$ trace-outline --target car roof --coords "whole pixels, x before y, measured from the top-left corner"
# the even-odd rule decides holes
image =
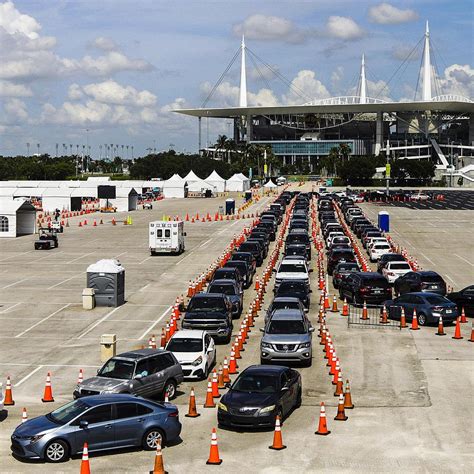
[[[277,365],[251,365],[245,369],[243,373],[259,373],[276,374],[274,375],[280,374],[288,370],[288,367],[281,366]]]
[[[192,297],[192,299],[197,298],[221,298],[226,296],[220,293],[206,293],[200,292]]]
[[[287,262],[292,263],[299,263],[303,264],[307,263],[305,259],[303,258],[290,258],[285,256],[282,260],[281,263],[282,264]]]
[[[273,312],[272,319],[281,319],[288,320],[299,319],[303,319],[303,315],[299,309],[278,309]]]
[[[128,394],[102,394],[100,395],[95,395],[83,397],[79,399],[79,400],[84,402],[91,407],[101,405],[106,403],[127,402],[134,401],[150,403],[150,401],[134,395]],[[155,401],[151,403],[156,403]]]
[[[385,277],[381,274],[377,272],[356,272],[359,274],[364,278],[371,279],[384,279],[385,281]]]
[[[206,331],[202,330],[198,330],[182,329],[177,332],[176,331],[170,339],[190,338],[202,339],[203,338]]]
[[[148,356],[155,355],[159,353],[162,353],[167,352],[161,349],[154,349],[147,348],[143,349],[139,349],[122,353],[117,355],[113,356],[114,359],[117,358],[123,359],[134,360],[140,359]]]
[[[224,272],[230,272],[235,271],[235,268],[233,267],[222,267],[215,270],[214,274],[220,271],[221,273]]]
[[[213,284],[225,285],[232,286],[230,285],[234,286],[236,285],[236,281],[235,280],[227,279],[214,279],[216,280],[212,280],[209,284],[209,286]]]
[[[411,295],[423,297],[430,296],[434,296],[446,298],[444,295],[441,295],[437,293],[431,292],[408,292],[410,293],[405,293],[402,295],[401,296]]]
[[[428,276],[437,276],[441,278],[441,277],[437,272],[433,271],[418,271],[414,273],[416,273],[421,276],[419,277]]]
[[[286,297],[278,296],[274,298],[272,303],[279,302],[286,303],[284,302],[298,303],[300,302],[299,298],[293,297]]]

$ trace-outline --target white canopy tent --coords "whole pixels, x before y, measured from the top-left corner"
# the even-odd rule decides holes
[[[232,177],[227,180],[226,181],[226,191],[235,192],[242,192],[246,190],[245,187],[245,183],[243,179],[237,174],[234,174]]]
[[[220,193],[225,192],[226,188],[226,181],[214,170],[205,180],[206,182],[215,187],[216,191]]]
[[[33,205],[32,205],[26,201],[19,199],[15,200],[6,198],[0,198],[0,238],[15,237],[22,235],[33,234],[35,233],[36,211]]]
[[[271,189],[277,188],[278,186],[270,179],[265,185],[264,183],[264,188]]]
[[[118,212],[125,212],[132,211],[137,209],[138,198],[138,194],[136,190],[132,187],[127,187],[116,187],[116,197],[112,199],[108,199],[109,206],[115,207]],[[107,203],[107,199],[100,199],[100,207],[106,207]]]
[[[42,194],[42,207],[44,211],[54,211],[55,209],[64,210],[73,210],[74,207],[77,210],[77,204],[79,201],[79,210],[81,198],[70,198],[73,190],[69,188],[45,188]],[[72,203],[74,200],[74,206]]]
[[[237,176],[242,179],[242,180],[244,183],[244,191],[248,190],[251,188],[250,179],[245,176],[244,174],[240,173],[238,173]]]
[[[181,178],[177,173],[163,183],[163,194],[165,198],[182,198],[187,197],[188,185],[185,179]]]

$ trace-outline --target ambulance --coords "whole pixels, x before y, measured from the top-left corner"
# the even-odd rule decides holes
[[[185,249],[185,244],[184,237],[187,235],[184,231],[184,221],[154,221],[149,223],[149,248],[152,256],[161,253],[181,254]]]

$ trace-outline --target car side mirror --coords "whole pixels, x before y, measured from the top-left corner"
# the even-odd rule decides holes
[[[259,331],[263,333],[264,333],[265,329],[264,331],[264,328],[259,328]]]
[[[309,333],[310,331],[311,333],[315,331],[315,328],[314,327],[310,327],[309,329]]]
[[[143,377],[142,374],[136,374],[134,377],[134,379],[141,379]]]
[[[212,352],[213,350],[214,349],[210,346],[209,346],[206,351],[208,353]]]
[[[272,268],[272,272],[276,273],[277,272],[276,268]]]
[[[229,389],[230,387],[231,389],[231,382],[226,382],[228,383],[225,383],[224,387]]]
[[[79,427],[82,429],[87,429],[89,424],[88,421],[84,420],[81,420],[79,423]]]

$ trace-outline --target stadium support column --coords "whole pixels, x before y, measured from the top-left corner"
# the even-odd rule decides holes
[[[246,142],[249,144],[252,138],[252,117],[251,115],[247,115],[246,118]]]
[[[375,152],[375,156],[379,156],[381,149],[383,145],[383,112],[377,112],[376,127],[376,131]]]
[[[198,154],[201,155],[202,143],[202,134],[201,121],[202,117],[198,117]]]

